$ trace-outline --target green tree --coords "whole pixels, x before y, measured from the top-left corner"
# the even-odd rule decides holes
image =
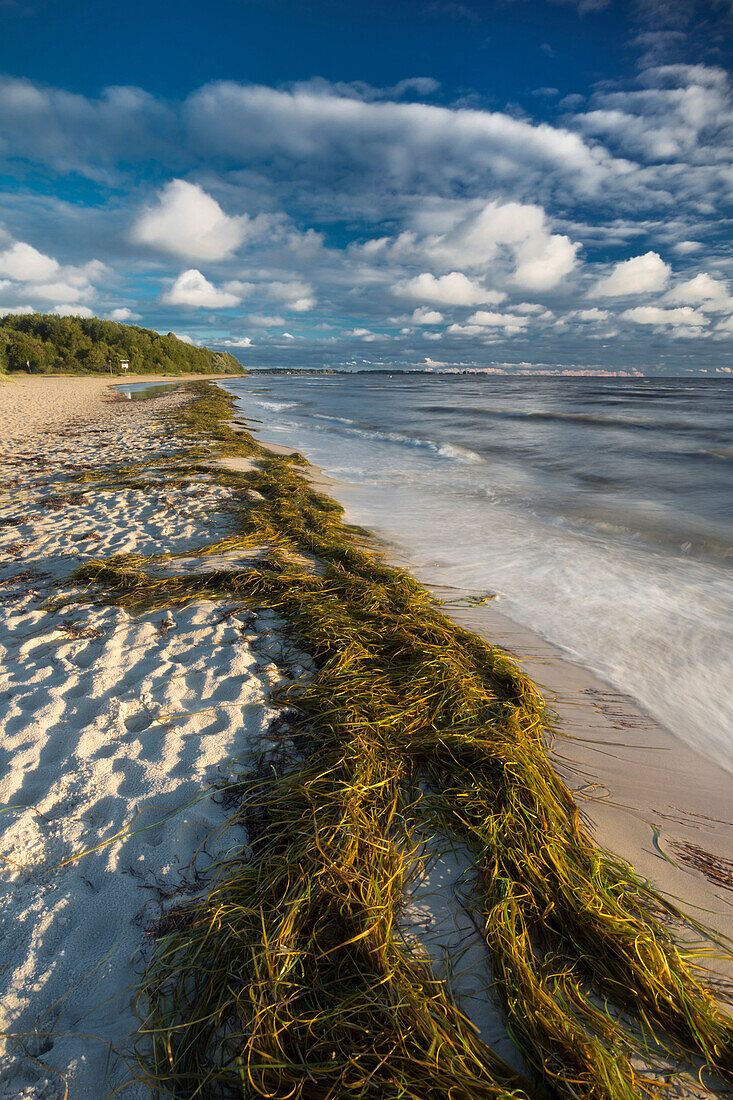
[[[105,373],[110,360],[115,367],[121,359],[128,359],[133,372],[172,374],[187,373],[243,373],[243,368],[235,356],[193,346],[181,341],[172,333],[165,335],[135,326],[106,321],[99,318],[62,317],[52,314],[32,314],[0,318],[0,371],[14,371],[30,369],[35,372]]]

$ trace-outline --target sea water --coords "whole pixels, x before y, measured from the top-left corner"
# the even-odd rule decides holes
[[[142,400],[165,395],[181,383],[177,382],[143,382],[141,383],[128,383],[115,385],[115,389],[128,400]]]
[[[297,448],[340,482],[333,494],[346,506],[348,517],[386,537],[422,580],[499,595],[503,612],[533,628],[636,700],[675,734],[733,773],[733,383],[716,379],[548,378],[398,374],[252,376],[223,383],[264,439]]]

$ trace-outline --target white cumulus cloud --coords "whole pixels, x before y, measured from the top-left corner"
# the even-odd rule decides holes
[[[467,319],[467,324],[485,327],[498,327],[514,331],[522,329],[528,324],[530,319],[528,315],[520,315],[479,310]]]
[[[0,254],[0,274],[21,282],[37,282],[46,281],[54,278],[60,270],[60,264],[53,258],[42,253],[29,244],[22,242],[16,242]]]
[[[0,316],[32,314],[37,311],[34,306],[27,304],[23,305],[7,306],[0,307]]]
[[[696,276],[671,288],[664,297],[664,301],[672,304],[691,305],[698,305],[706,312],[733,312],[733,299],[730,294],[727,284],[710,276],[707,272],[702,272]]]
[[[241,336],[241,337],[231,338],[226,340],[218,341],[221,345],[230,348],[248,348],[254,345],[250,337]]]
[[[64,316],[71,315],[93,317],[93,310],[80,303],[92,301],[97,294],[91,280],[106,273],[107,267],[96,259],[77,265],[64,265],[52,256],[40,251],[25,241],[12,240],[6,232],[0,230],[0,237],[7,246],[0,252],[0,277],[0,289],[10,303],[5,312],[22,313],[49,311]]]
[[[426,307],[418,307],[413,311],[412,320],[415,324],[428,325],[438,324],[442,323],[444,319],[443,314],[435,310],[430,309]]]
[[[133,321],[137,321],[142,319],[140,314],[134,312],[126,307],[117,307],[110,312],[107,316],[107,319],[117,322]]]
[[[576,255],[579,245],[573,242],[566,235],[552,235],[545,238],[528,239],[519,246],[516,253],[517,266],[511,281],[516,285],[526,290],[546,290],[557,286],[565,276],[572,271],[576,263]]]
[[[0,276],[7,276],[7,280],[3,280],[3,289],[13,290],[18,294],[45,305],[49,303],[70,303],[92,299],[96,292],[91,280],[105,273],[107,269],[99,260],[93,260],[77,266],[60,264],[55,258],[41,252],[26,242],[16,240],[0,253]]]
[[[678,242],[673,245],[673,250],[680,255],[685,255],[700,251],[703,247],[702,243],[692,240],[684,240]]]
[[[162,296],[162,301],[169,305],[211,309],[231,307],[239,303],[239,297],[234,294],[217,288],[197,269],[189,269],[178,276],[174,283]]]
[[[48,312],[64,317],[67,316],[73,316],[85,318],[90,318],[94,316],[94,312],[87,307],[70,304],[63,304],[59,305],[54,305]]]
[[[607,320],[610,315],[608,311],[594,307],[592,308],[579,310],[572,312],[569,316],[576,320],[583,322],[594,322]]]
[[[77,285],[64,279],[56,282],[39,284],[35,283],[26,283],[23,289],[23,293],[41,302],[55,302],[62,301],[71,302],[88,299],[93,296],[93,288],[89,285]]]
[[[157,202],[142,213],[133,225],[130,236],[133,242],[150,246],[183,259],[203,261],[217,261],[227,258],[241,245],[247,233],[249,219],[245,216],[231,217],[224,212],[218,202],[200,186],[175,178],[158,195]]]
[[[413,278],[395,286],[393,290],[398,295],[420,301],[434,302],[446,305],[469,306],[484,304],[497,304],[507,298],[505,293],[488,289],[460,272],[454,271],[438,277],[426,271]]]
[[[275,299],[284,303],[287,308],[296,312],[306,312],[314,308],[316,301],[312,287],[307,283],[294,280],[292,281],[278,281],[270,282],[264,289]]]
[[[653,250],[644,254],[616,264],[610,275],[599,280],[592,289],[592,293],[604,296],[622,296],[659,291],[663,289],[669,278],[671,270],[668,264]]]
[[[730,139],[731,109],[730,90],[725,70],[701,65],[667,65],[647,68],[640,77],[641,87],[621,90],[600,89],[594,98],[594,109],[577,117],[576,122],[587,133],[601,136],[619,151],[644,161],[666,162],[715,155],[715,150]]]
[[[485,275],[491,271],[502,275],[514,285],[529,289],[544,290],[556,286],[574,267],[579,246],[564,235],[551,233],[544,209],[536,204],[492,201],[480,203],[432,203],[429,209],[420,208],[414,219],[419,228],[405,230],[394,239],[382,238],[367,242],[354,251],[371,261],[388,259],[400,263],[423,264],[433,271],[454,271],[459,269]],[[425,228],[439,227],[440,232],[425,232]]]
[[[666,309],[658,306],[641,306],[626,310],[621,314],[622,318],[639,324],[652,325],[663,325],[682,326],[692,328],[700,328],[708,324],[706,316],[690,307],[683,307]]]

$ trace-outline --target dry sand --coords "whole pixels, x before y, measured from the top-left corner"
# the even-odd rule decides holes
[[[0,933],[4,947],[0,974],[0,1030],[9,1035],[0,1058],[0,1097],[57,1100],[68,1084],[70,1100],[102,1100],[130,1076],[123,1060],[138,1024],[130,1004],[155,925],[166,910],[197,891],[197,873],[233,836],[217,836],[226,817],[211,785],[230,776],[230,766],[272,746],[267,732],[278,712],[268,701],[270,687],[282,679],[274,660],[290,659],[302,671],[308,658],[284,650],[275,616],[222,615],[222,605],[205,603],[133,617],[120,609],[77,603],[53,612],[44,602],[79,564],[94,557],[134,551],[186,553],[230,529],[229,492],[205,477],[183,488],[161,482],[160,492],[69,483],[75,473],[108,463],[129,462],[175,450],[177,440],[164,435],[154,414],[185,399],[177,393],[147,402],[126,402],[112,395],[106,380],[38,378],[0,384]],[[124,1096],[148,1097],[148,1090],[135,1085]]]
[[[143,382],[158,382],[165,384],[172,381],[170,377],[155,375],[132,375],[111,379],[106,376],[95,377],[13,376],[0,376],[0,445],[5,447],[16,442],[26,444],[52,430],[68,427],[71,421],[87,422],[96,418],[103,411],[109,412],[109,403],[114,400],[112,386],[116,384]],[[217,378],[221,375],[195,375],[187,376],[196,379]]]

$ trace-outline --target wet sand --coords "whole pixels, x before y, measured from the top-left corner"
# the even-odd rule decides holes
[[[509,653],[538,686],[559,720],[551,752],[554,766],[576,796],[598,845],[631,863],[638,872],[698,921],[733,940],[733,786],[730,775],[690,748],[644,712],[632,698],[622,694],[539,635],[507,618],[493,604],[484,607],[451,609],[451,617]],[[733,994],[733,965],[720,960],[711,962],[711,971],[732,982],[728,993]]]

